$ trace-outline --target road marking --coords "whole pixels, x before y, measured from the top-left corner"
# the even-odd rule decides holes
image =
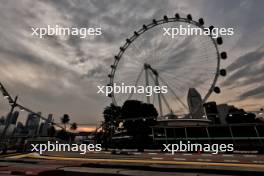
[[[210,159],[197,159],[197,161],[207,161],[208,162],[212,160]]]
[[[32,156],[36,155],[36,157],[38,157],[37,154],[35,153],[29,153],[25,154],[20,154],[13,156],[7,157],[5,158],[15,159],[24,158],[25,157]],[[38,155],[39,155],[39,154],[38,153]]]
[[[0,171],[0,174],[6,174],[11,175],[11,171]]]
[[[189,153],[185,154],[182,155],[186,156],[191,156],[193,154],[187,154]]]
[[[147,152],[159,152],[161,150],[156,150],[155,150],[148,149],[143,151]]]
[[[171,153],[165,153],[164,155],[170,156],[174,154]]]
[[[125,159],[99,159],[79,158],[63,157],[43,156],[36,156],[32,155],[31,158],[40,159],[56,160],[69,161],[79,161],[91,163],[96,162],[118,163],[133,163],[152,164],[157,164],[176,165],[189,165],[208,166],[216,166],[231,167],[235,167],[254,168],[263,168],[264,170],[264,165],[262,164],[252,164],[232,163],[219,163],[201,162],[197,162],[179,161],[175,161],[147,160],[143,159],[139,160]]]
[[[245,157],[257,157],[257,155],[242,155]]]
[[[187,159],[183,158],[174,158],[174,160],[185,161]]]
[[[23,153],[10,153],[8,154],[0,155],[0,158],[6,158],[14,156],[21,155]]]
[[[202,154],[202,156],[212,156],[212,154]]]
[[[224,154],[221,156],[228,157],[233,157],[235,155],[231,154]]]
[[[264,161],[253,161],[254,163],[263,164],[264,162]]]
[[[153,157],[150,159],[157,160],[162,160],[164,158],[157,157]]]
[[[232,163],[236,162],[236,163],[240,161],[236,160],[224,160],[224,162],[232,162]]]
[[[150,155],[156,155],[158,153],[147,153]]]
[[[134,152],[135,155],[141,155],[143,153],[139,152]]]

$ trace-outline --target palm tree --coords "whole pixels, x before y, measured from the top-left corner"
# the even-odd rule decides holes
[[[72,123],[70,129],[74,131],[78,128],[77,123],[73,122],[75,123]]]
[[[68,124],[70,120],[70,118],[68,114],[64,114],[62,118],[61,117],[61,121],[64,125],[64,129],[66,132],[66,124]]]

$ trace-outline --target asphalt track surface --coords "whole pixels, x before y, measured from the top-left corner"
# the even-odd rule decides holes
[[[64,171],[64,176],[66,172],[70,175],[80,175],[89,173],[88,175],[135,175],[149,175],[153,176],[158,175],[197,175],[233,175],[245,175],[249,176],[260,175],[264,176],[264,155],[252,154],[218,154],[200,153],[177,153],[173,155],[167,153],[163,153],[152,151],[142,152],[125,152],[114,154],[107,151],[103,151],[99,152],[89,152],[84,155],[74,152],[47,152],[42,155],[35,153],[22,154],[18,153],[13,153],[0,156],[0,175],[14,175],[18,174],[23,175],[37,175],[44,172],[48,176],[47,172],[54,171],[59,172],[55,175],[63,174],[59,171]]]

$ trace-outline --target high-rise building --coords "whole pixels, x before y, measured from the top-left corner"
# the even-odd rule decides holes
[[[204,114],[203,107],[202,99],[200,93],[194,88],[189,88],[187,99],[190,115],[191,117],[190,118],[198,119],[203,118]]]
[[[53,117],[52,116],[54,115],[50,114],[48,115],[48,119],[42,123],[41,122],[39,133],[41,136],[48,136],[48,131],[49,129],[52,125],[53,121]]]
[[[19,112],[18,111],[14,111],[16,112],[12,113],[10,121],[10,124],[14,124],[14,126],[17,122],[18,116],[19,116]]]
[[[0,121],[0,125],[4,125],[5,123],[5,117],[3,116],[1,116]]]
[[[29,135],[32,136],[37,135],[39,130],[40,117],[38,115],[34,114],[29,114],[26,122],[25,127],[28,132]],[[38,114],[40,114],[39,112]]]
[[[24,127],[23,123],[19,122],[18,122],[16,126],[15,133],[15,135],[23,135],[24,131]]]

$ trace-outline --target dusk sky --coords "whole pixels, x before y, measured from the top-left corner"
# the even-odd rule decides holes
[[[227,68],[228,77],[218,79],[218,84],[223,92],[219,95],[212,95],[209,100],[214,100],[218,103],[229,103],[248,110],[258,110],[264,106],[264,19],[263,11],[264,0],[238,0],[234,1],[226,0],[198,0],[194,1],[178,0],[72,0],[55,1],[51,0],[40,0],[36,1],[28,0],[1,0],[0,11],[0,80],[12,95],[19,95],[19,103],[36,111],[40,111],[45,115],[52,112],[57,120],[65,113],[69,114],[75,122],[83,124],[98,124],[102,119],[103,108],[111,103],[111,99],[97,93],[97,85],[106,85],[108,81],[108,75],[110,71],[110,66],[124,41],[143,25],[151,22],[153,18],[160,19],[165,15],[172,16],[177,12],[183,15],[191,13],[194,19],[204,18],[206,26],[213,25],[217,27],[234,28],[234,36],[223,36],[224,44],[220,49],[228,52],[228,60],[222,62],[221,68]],[[102,36],[83,38],[69,36],[67,37],[49,36],[41,38],[31,35],[31,27],[47,27],[47,25],[60,25],[64,27],[102,27]],[[1,98],[0,103],[0,115],[6,115],[8,111],[7,101]]]

